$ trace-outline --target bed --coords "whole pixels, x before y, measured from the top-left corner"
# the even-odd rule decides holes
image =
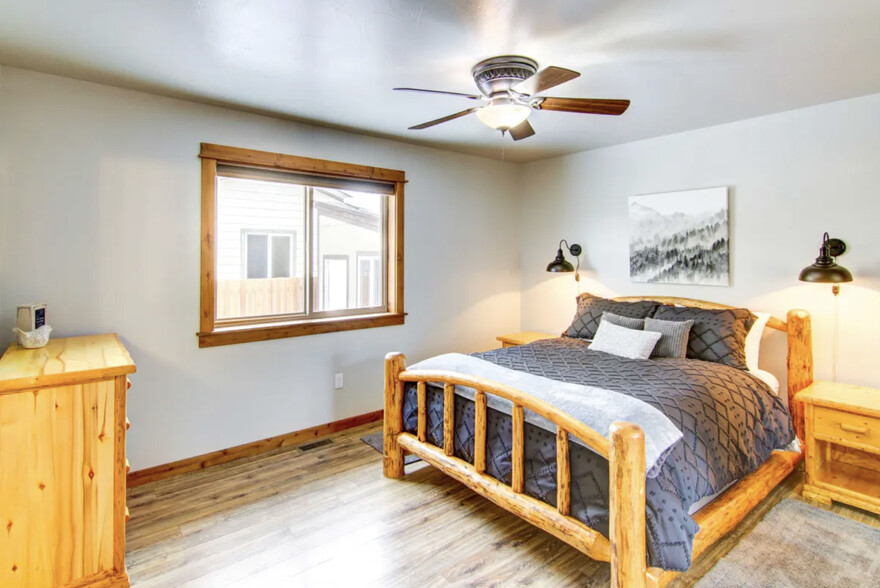
[[[612,392],[616,387],[646,404],[661,407],[677,395],[693,405],[674,424],[683,431],[683,438],[657,455],[657,430],[622,420],[592,428],[566,404],[533,392],[502,382],[468,369],[406,369],[405,356],[392,352],[385,359],[384,474],[391,479],[404,476],[404,452],[414,454],[504,508],[557,537],[594,559],[610,562],[613,586],[663,586],[733,527],[793,470],[802,457],[801,452],[778,450],[794,434],[803,439],[803,415],[793,396],[812,381],[810,318],[806,311],[792,310],[785,321],[770,319],[766,326],[788,333],[788,394],[792,420],[761,381],[728,367],[714,367],[701,361],[678,359],[652,361],[618,360],[575,339],[549,340],[482,354],[483,360],[575,386],[595,382]],[[715,418],[695,399],[729,395],[728,388],[745,390],[734,404],[746,406],[725,412],[725,420],[748,420],[747,435],[732,442],[723,431],[730,429],[728,422],[707,424]],[[616,301],[649,300],[660,304],[707,309],[731,309],[711,302],[666,297],[626,297]],[[578,366],[577,370],[562,369],[563,365]],[[632,382],[650,382],[642,388]],[[704,506],[700,499],[712,496]]]

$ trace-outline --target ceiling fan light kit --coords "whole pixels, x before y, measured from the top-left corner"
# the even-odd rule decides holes
[[[534,95],[578,77],[579,73],[568,69],[552,66],[539,70],[537,62],[527,57],[507,55],[490,58],[477,63],[472,70],[472,75],[481,95],[412,88],[394,88],[394,90],[422,92],[449,95],[488,102],[484,105],[473,107],[463,111],[411,127],[410,130],[420,130],[475,113],[481,122],[503,134],[508,131],[515,142],[533,135],[535,131],[527,120],[532,110],[547,110],[591,114],[619,115],[624,113],[630,104],[629,100],[617,100],[543,97]]]
[[[531,108],[520,104],[512,103],[494,103],[477,110],[476,114],[479,120],[489,127],[496,130],[506,131],[518,125],[527,119],[531,112]]]

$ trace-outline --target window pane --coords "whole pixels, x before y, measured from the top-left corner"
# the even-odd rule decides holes
[[[382,281],[382,274],[379,263],[380,257],[378,253],[367,253],[358,255],[358,306],[362,308],[376,307],[381,305]]]
[[[314,188],[312,200],[313,252],[315,278],[315,310],[320,311],[381,307],[385,305],[384,279],[385,269],[382,262],[386,235],[384,217],[388,199],[386,195],[325,188]],[[338,260],[346,260],[344,264],[345,279],[340,278],[343,266]],[[362,260],[367,262],[367,269],[362,270]]]
[[[289,278],[291,275],[291,237],[287,235],[274,235],[270,237],[272,242],[271,265],[271,277],[276,278]]]
[[[334,257],[325,257],[323,265],[323,309],[328,311],[335,310],[339,310],[347,308],[348,287],[348,262],[347,258]]]
[[[246,235],[247,240],[246,249],[246,279],[267,278],[268,247],[268,240],[267,235],[251,234]]]
[[[305,313],[305,276],[306,266],[304,237],[306,232],[305,213],[306,190],[303,186],[282,182],[217,176],[216,278],[217,288],[215,312],[218,319],[291,314]]]

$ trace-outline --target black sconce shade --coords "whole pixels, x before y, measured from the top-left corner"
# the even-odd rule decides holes
[[[563,238],[560,242],[555,259],[547,265],[546,272],[572,272],[576,271],[574,266],[570,262],[566,260],[563,254],[563,242],[571,255],[578,257],[582,251],[580,244],[573,244],[569,246],[567,242]]]
[[[799,281],[819,283],[841,283],[854,281],[850,271],[836,263],[835,257],[842,254],[846,251],[846,244],[839,239],[830,239],[827,231],[823,236],[823,241],[819,254],[814,263],[800,271]]]

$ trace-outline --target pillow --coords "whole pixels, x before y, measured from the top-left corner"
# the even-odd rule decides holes
[[[631,359],[648,359],[651,353],[661,336],[661,333],[641,331],[618,326],[606,321],[601,321],[590,346],[592,350],[605,352],[614,355]]]
[[[762,338],[765,327],[770,318],[770,313],[755,312],[756,319],[754,323],[748,331],[745,341],[745,359],[748,370],[752,372],[759,372],[759,355]]]
[[[694,320],[678,321],[671,321],[648,318],[644,322],[644,331],[661,332],[661,337],[651,356],[657,358],[685,358],[688,346],[689,334],[694,324]]]
[[[745,359],[745,339],[748,327],[753,321],[752,314],[746,309],[706,309],[661,305],[652,317],[661,320],[679,321],[694,320],[689,336],[686,357],[723,364],[740,369],[747,370]]]
[[[768,385],[778,397],[780,385],[779,380],[770,372],[763,370],[749,370],[749,373],[758,378]]]
[[[601,321],[606,321],[618,326],[630,329],[640,330],[644,329],[646,319],[638,318],[634,318],[622,316],[608,312],[602,312]]]
[[[577,297],[577,309],[575,317],[566,332],[566,336],[588,339],[593,339],[599,325],[603,312],[607,311],[622,316],[632,318],[647,318],[659,304],[651,301],[627,302],[618,302],[584,293]]]

